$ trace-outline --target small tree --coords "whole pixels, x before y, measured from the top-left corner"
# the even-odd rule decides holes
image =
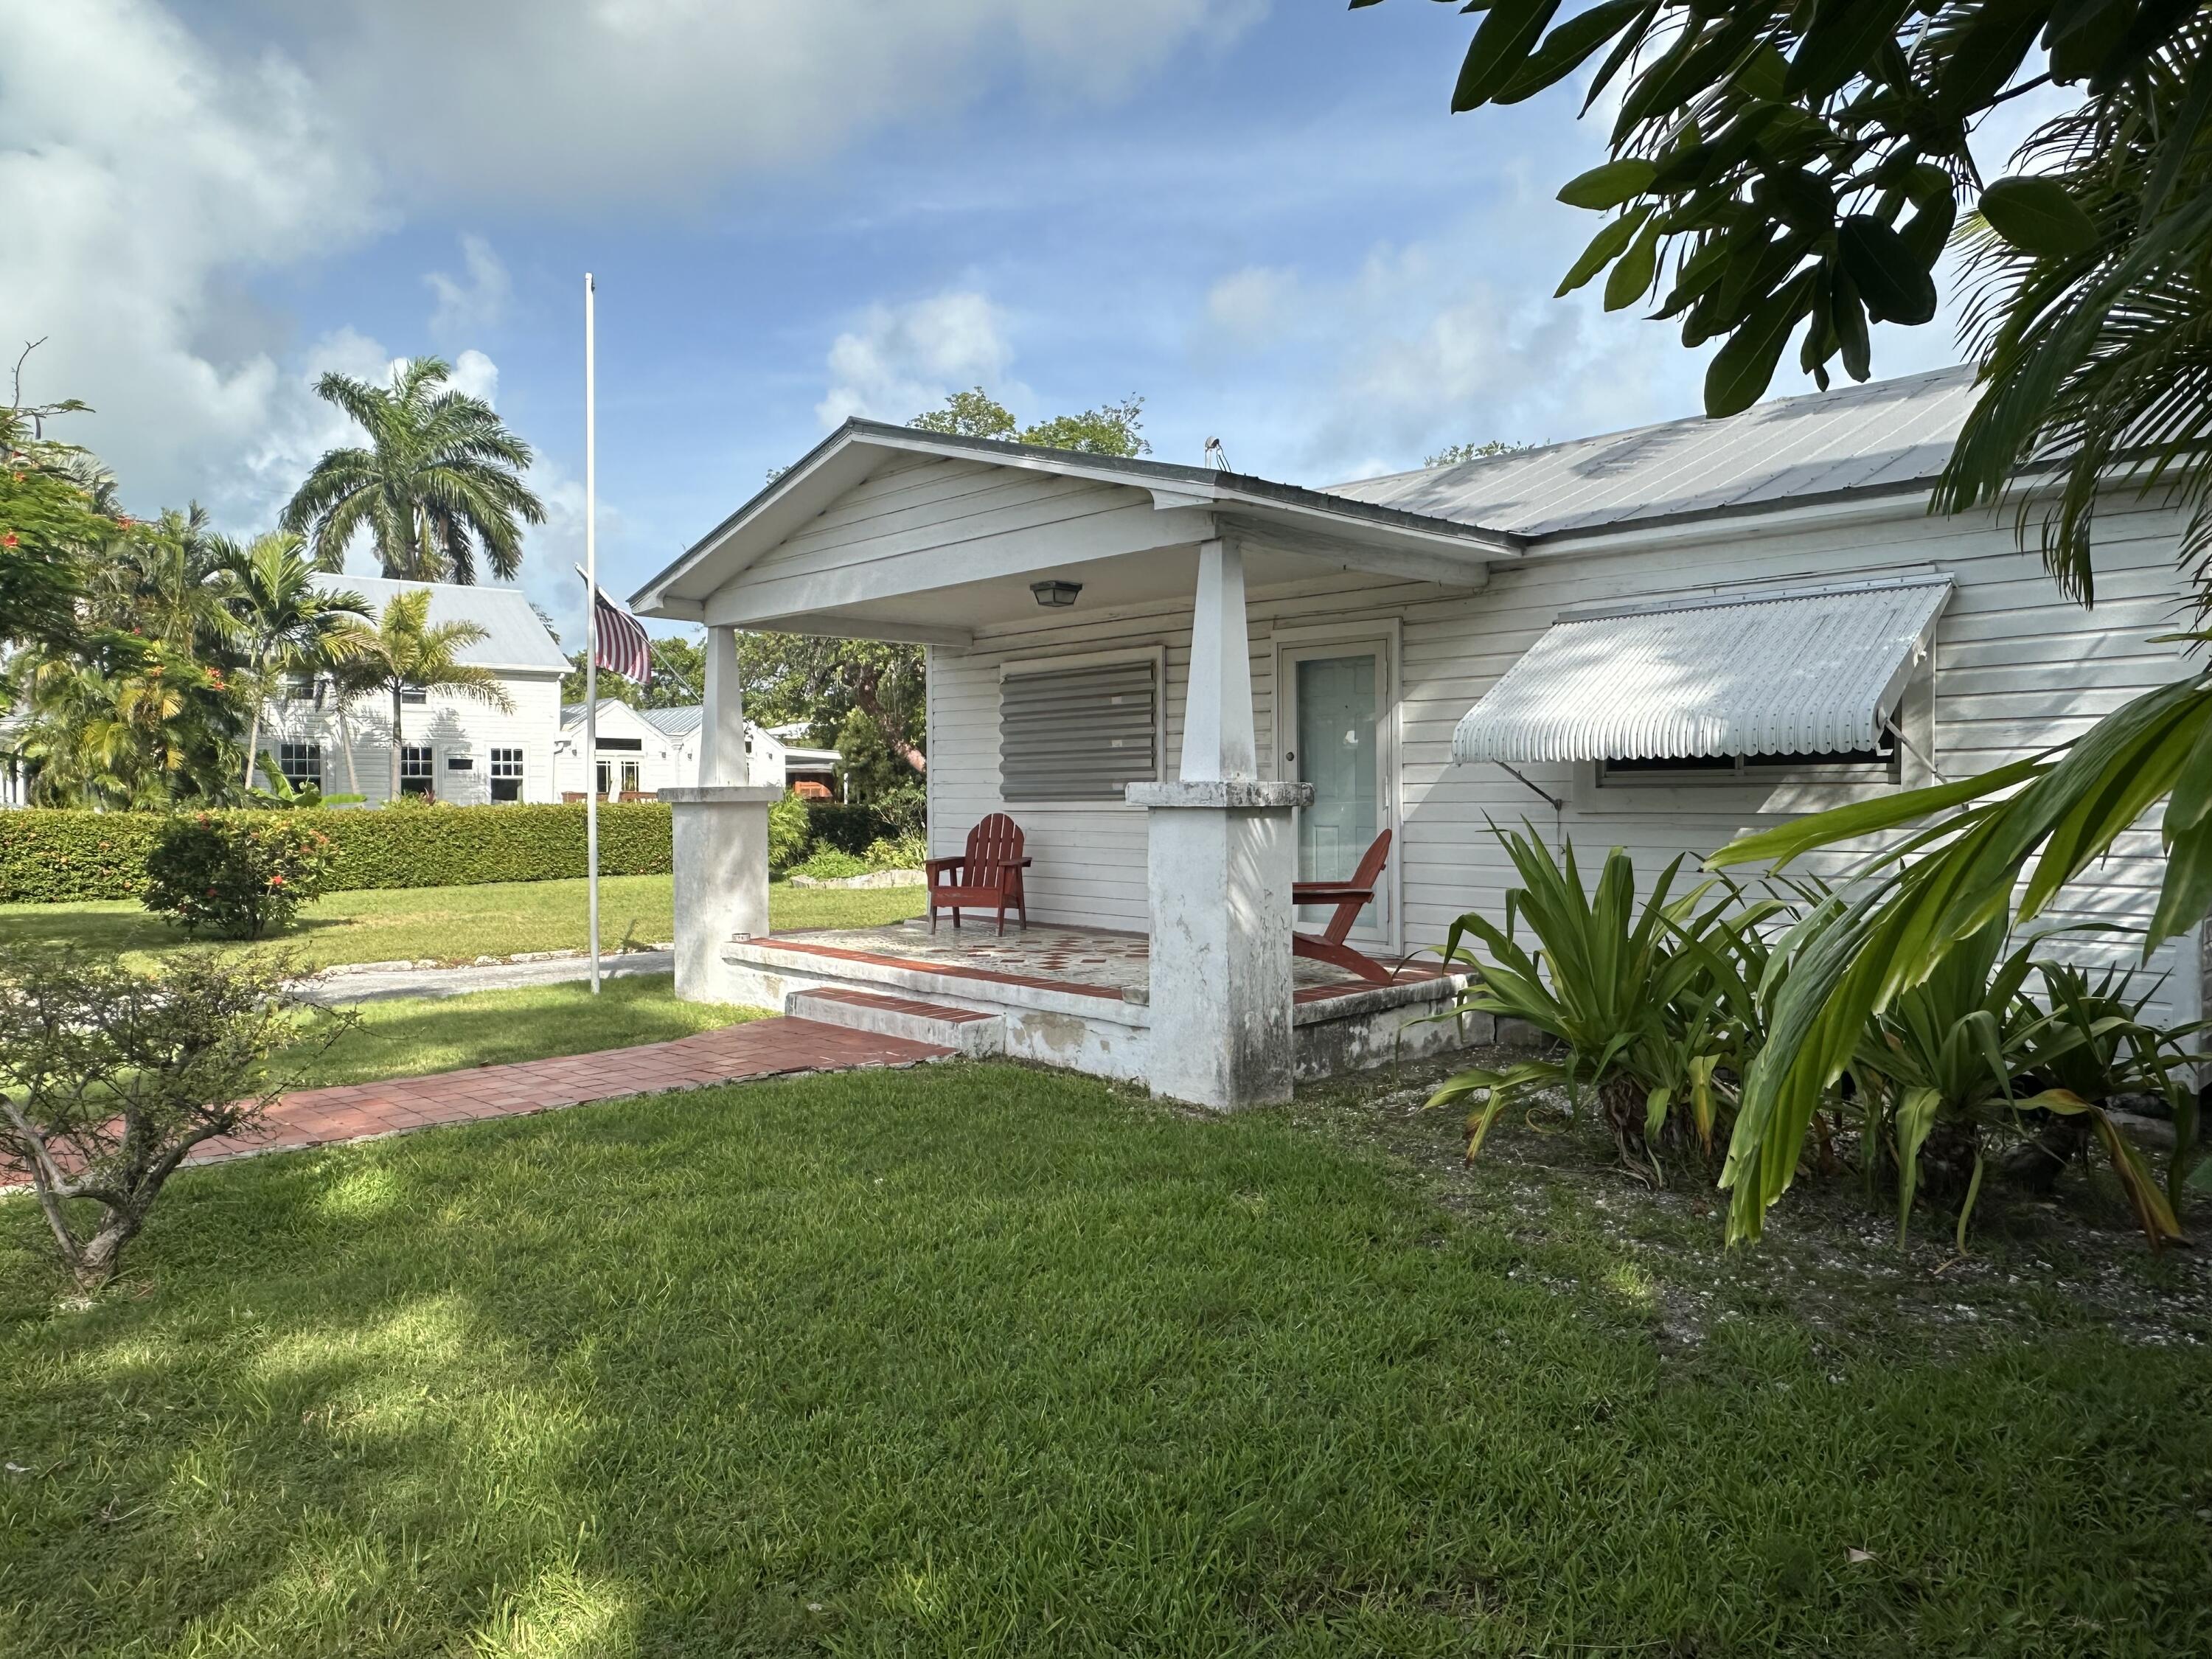
[[[389,696],[392,723],[388,800],[400,798],[404,694],[410,690],[445,690],[509,713],[514,704],[496,675],[487,668],[459,661],[459,651],[487,637],[487,630],[471,622],[428,623],[429,591],[417,588],[391,598],[375,625],[343,624],[329,636],[329,654],[343,663],[345,685]]]
[[[319,1041],[302,1024],[304,1004],[288,989],[295,965],[284,958],[186,951],[145,975],[76,953],[0,952],[0,1160],[27,1172],[64,1266],[82,1290],[95,1291],[114,1276],[122,1250],[143,1227],[166,1182],[195,1147],[213,1138],[257,1133],[268,1108],[297,1078],[268,1062],[298,1046],[320,1052],[353,1024],[356,1016],[319,1010]]]
[[[244,783],[251,788],[254,767],[259,761],[260,722],[264,708],[289,673],[317,674],[329,666],[338,641],[352,637],[343,631],[343,620],[366,618],[368,602],[356,591],[326,592],[318,586],[301,536],[283,531],[266,533],[242,547],[227,541],[221,544],[222,598],[236,620],[235,641],[246,656],[246,685],[253,700],[246,740]]]
[[[220,937],[254,940],[271,927],[280,932],[289,925],[299,905],[322,894],[333,863],[329,836],[297,822],[200,813],[177,819],[165,828],[147,857],[146,908],[179,924],[190,936],[203,928]]]

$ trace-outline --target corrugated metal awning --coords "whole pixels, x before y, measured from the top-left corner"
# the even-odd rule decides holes
[[[1565,612],[1460,720],[1453,738],[1455,759],[1510,763],[1802,753],[1844,753],[1875,749],[1951,590],[1948,575],[1925,575],[1821,588],[1583,609]]]

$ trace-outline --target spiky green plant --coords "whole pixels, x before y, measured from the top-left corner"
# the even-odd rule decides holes
[[[1534,832],[1506,832],[1492,827],[1520,878],[1507,894],[1504,927],[1475,912],[1460,917],[1449,930],[1443,955],[1473,976],[1450,1016],[1471,1012],[1522,1021],[1557,1041],[1559,1052],[1501,1067],[1474,1067],[1449,1079],[1430,1099],[1432,1106],[1477,1102],[1468,1121],[1468,1157],[1473,1159],[1498,1115],[1534,1088],[1565,1088],[1572,1099],[1592,1096],[1626,1164],[1656,1181],[1662,1176],[1662,1155],[1693,1139],[1710,1146],[1719,1106],[1718,1071],[1733,1052],[1735,1019],[1712,964],[1735,953],[1718,935],[1765,916],[1763,908],[1740,913],[1733,901],[1698,908],[1712,883],[1671,897],[1682,859],[1671,861],[1640,905],[1632,859],[1620,848],[1610,850],[1593,889],[1586,889],[1571,843],[1556,859]],[[1519,937],[1524,927],[1535,943],[1533,951]],[[1482,956],[1468,947],[1470,937],[1485,947]]]

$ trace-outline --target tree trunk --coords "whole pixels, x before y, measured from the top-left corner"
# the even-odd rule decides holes
[[[1970,1120],[1939,1116],[1920,1149],[1918,1192],[1933,1205],[1954,1210],[1964,1201],[1972,1178],[1978,1148],[1978,1131]]]
[[[401,759],[403,739],[403,703],[401,689],[395,685],[392,696],[392,718],[389,763],[389,789],[386,805],[395,802],[400,797]]]
[[[881,703],[877,693],[880,680],[873,674],[861,674],[850,683],[855,705],[878,726],[891,751],[917,773],[927,775],[927,757],[906,739]]]
[[[356,763],[350,735],[347,710],[349,699],[346,694],[334,684],[333,696],[336,702],[335,714],[339,737],[345,761],[349,793],[357,795],[361,793]]]
[[[245,788],[251,789],[255,765],[260,711],[259,702],[257,699],[253,713],[250,718],[248,739],[246,748],[245,774],[243,781]]]
[[[1600,1110],[1614,1139],[1623,1162],[1638,1172],[1656,1175],[1656,1163],[1646,1143],[1644,1130],[1645,1091],[1631,1076],[1618,1072],[1601,1085],[1597,1093]]]
[[[2001,1176],[2040,1196],[2053,1192],[2062,1174],[2087,1148],[2094,1127],[2087,1115],[2053,1117],[2035,1136],[2008,1151],[1996,1165]]]

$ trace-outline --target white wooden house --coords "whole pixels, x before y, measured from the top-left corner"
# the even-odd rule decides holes
[[[739,781],[732,630],[749,627],[927,644],[932,851],[949,855],[983,814],[1009,812],[1027,832],[1030,930],[1013,944],[921,932],[770,938],[750,871],[759,802],[729,787],[678,791],[679,990],[734,1002],[886,992],[988,1017],[941,1026],[961,1040],[1146,1081],[1159,1093],[1218,1106],[1283,1097],[1292,1077],[1478,1030],[1406,1024],[1449,988],[1434,976],[1378,990],[1292,969],[1291,879],[1340,876],[1381,830],[1395,836],[1382,890],[1353,939],[1387,960],[1435,945],[1466,910],[1499,915],[1510,868],[1487,827],[1528,821],[1548,840],[1631,849],[1644,878],[1788,812],[1974,772],[2044,750],[2187,665],[2165,632],[2181,607],[2174,510],[2119,497],[2099,517],[2097,608],[2064,599],[2005,515],[1930,518],[1927,496],[1971,401],[1968,374],[1954,370],[1765,404],[1727,420],[1692,419],[1322,490],[1156,462],[1086,456],[849,422],[654,578],[633,599],[641,613],[708,624],[706,785]],[[2142,830],[2078,884],[2054,921],[2147,921],[2161,868],[2154,832]],[[2157,952],[2163,1012],[2193,1018],[2203,1002],[2197,938]],[[2130,942],[2075,937],[2063,949],[2119,962]],[[747,880],[686,878],[696,868],[744,855]]]
[[[368,600],[372,617],[398,593],[428,588],[430,623],[471,622],[485,630],[484,637],[456,653],[460,661],[491,670],[513,706],[507,711],[436,689],[404,695],[398,716],[402,792],[459,805],[555,800],[554,744],[559,725],[561,679],[569,665],[550,630],[519,588],[490,585],[462,586],[334,574],[316,579],[325,590],[351,590]],[[259,746],[295,784],[314,782],[326,793],[357,793],[379,805],[389,797],[393,714],[388,694],[368,693],[341,699],[329,678],[301,676],[264,712]]]
[[[600,701],[596,726],[598,757],[592,786],[604,796],[653,793],[697,781],[702,724],[700,704],[640,710],[611,698]],[[805,780],[830,786],[842,757],[836,750],[795,746],[748,722],[746,728],[747,781],[785,790]],[[584,753],[586,734],[584,704],[563,705],[554,752],[555,787],[563,799],[580,798],[586,787]]]

